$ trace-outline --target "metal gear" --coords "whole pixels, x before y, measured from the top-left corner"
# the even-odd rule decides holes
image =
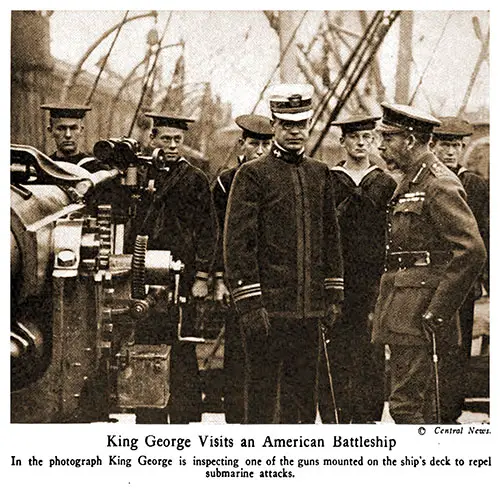
[[[107,269],[109,262],[109,257],[112,252],[112,210],[111,205],[105,204],[107,205],[99,205],[97,211],[97,222],[100,246],[99,245],[98,262],[98,269],[102,270]]]
[[[146,297],[145,278],[145,264],[148,239],[148,235],[139,235],[136,237],[132,260],[132,299],[143,299]]]

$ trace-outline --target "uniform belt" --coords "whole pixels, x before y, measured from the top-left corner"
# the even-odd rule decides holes
[[[386,270],[395,270],[413,267],[423,267],[435,265],[446,265],[450,260],[451,256],[449,252],[437,251],[429,252],[431,251],[403,251],[401,252],[389,252],[386,258]]]

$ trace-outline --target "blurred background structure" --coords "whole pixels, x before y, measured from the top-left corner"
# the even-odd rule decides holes
[[[51,150],[45,131],[46,115],[38,109],[40,104],[60,100],[92,104],[93,109],[86,119],[86,145],[88,150],[97,139],[127,135],[143,140],[149,128],[143,113],[148,110],[173,112],[197,119],[187,138],[188,154],[212,177],[232,163],[232,150],[239,133],[232,120],[240,114],[252,112],[268,114],[266,94],[269,86],[277,82],[307,82],[314,85],[317,109],[310,151],[327,162],[337,160],[341,153],[336,130],[327,126],[329,119],[355,112],[377,113],[382,100],[415,105],[438,116],[461,114],[476,126],[476,131],[469,145],[466,157],[473,169],[488,178],[489,124],[489,15],[486,11],[94,11],[12,11],[11,141],[17,143],[30,144],[46,152]]]

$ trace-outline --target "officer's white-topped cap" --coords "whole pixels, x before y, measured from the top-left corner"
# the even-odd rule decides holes
[[[312,85],[306,84],[279,84],[271,87],[269,99],[270,109],[274,117],[284,120],[296,121],[300,121],[311,118],[313,114],[312,105],[312,98],[314,91]]]

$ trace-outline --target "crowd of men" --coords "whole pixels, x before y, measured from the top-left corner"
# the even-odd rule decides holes
[[[464,406],[463,382],[470,353],[475,302],[487,286],[487,252],[489,240],[489,200],[487,182],[460,164],[465,141],[473,133],[470,124],[458,118],[436,118],[413,107],[383,103],[381,117],[363,114],[334,122],[341,130],[340,143],[346,155],[342,161],[320,162],[305,154],[313,111],[311,85],[285,84],[272,87],[269,102],[272,119],[259,115],[241,115],[234,120],[241,130],[238,159],[232,168],[219,174],[211,187],[207,176],[182,156],[183,139],[192,120],[167,114],[145,114],[152,119],[150,147],[164,149],[165,165],[153,171],[155,194],[137,210],[136,231],[149,236],[149,247],[169,250],[186,265],[181,292],[188,298],[184,320],[189,333],[199,321],[199,303],[209,297],[227,308],[224,336],[224,408],[227,423],[314,423],[319,415],[323,423],[379,423],[386,399],[395,423],[456,423]],[[137,423],[185,423],[201,421],[202,395],[195,345],[177,340],[171,317],[160,312],[149,319],[137,341],[172,344],[170,399],[166,409],[137,409]],[[79,148],[83,117],[90,108],[46,105],[57,150],[51,158],[77,164],[85,160]],[[375,162],[376,145],[386,167]]]

